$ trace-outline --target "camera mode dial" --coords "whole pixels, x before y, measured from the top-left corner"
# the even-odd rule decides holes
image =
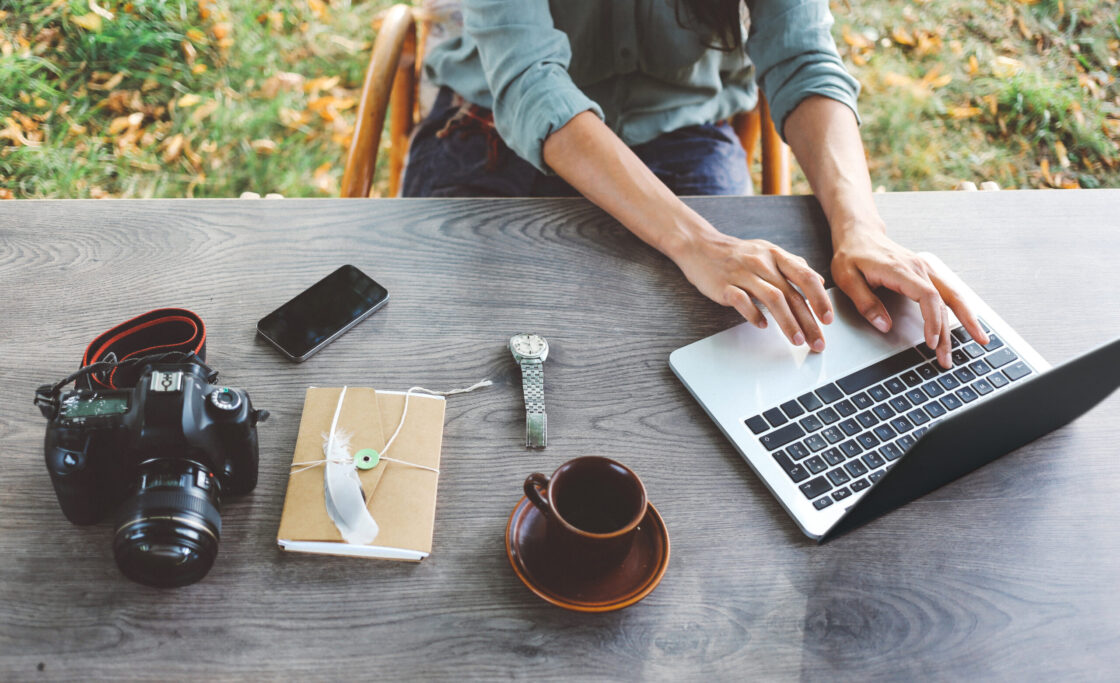
[[[228,387],[219,387],[209,394],[209,402],[216,408],[222,411],[229,412],[235,412],[239,410],[242,404],[242,400],[239,393]]]

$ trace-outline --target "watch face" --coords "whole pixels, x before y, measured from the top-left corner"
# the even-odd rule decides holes
[[[547,349],[547,344],[543,338],[536,334],[518,334],[511,338],[510,343],[511,349],[516,353],[522,356],[531,358],[539,356]]]

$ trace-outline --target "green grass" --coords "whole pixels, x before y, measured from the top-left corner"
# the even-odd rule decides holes
[[[87,0],[0,0],[0,197],[232,197],[246,191],[301,196],[336,196],[376,15],[390,0],[99,0],[112,18],[96,16]],[[1117,63],[1120,53],[1120,4],[1115,0],[1040,0],[1033,4],[1008,0],[897,1],[893,0],[835,0],[835,36],[842,55],[865,87],[859,104],[874,186],[887,190],[949,190],[962,181],[996,180],[1003,187],[1120,187],[1120,90]],[[809,191],[803,177],[795,175],[795,191]],[[386,191],[383,172],[374,191]]]

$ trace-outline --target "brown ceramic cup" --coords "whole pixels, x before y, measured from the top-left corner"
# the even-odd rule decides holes
[[[648,503],[645,488],[638,476],[626,466],[605,457],[586,456],[564,463],[549,477],[539,473],[530,474],[524,484],[525,495],[547,518],[544,542],[550,552],[570,565],[570,571],[583,574],[597,574],[619,566],[628,555],[638,527],[647,512]]]

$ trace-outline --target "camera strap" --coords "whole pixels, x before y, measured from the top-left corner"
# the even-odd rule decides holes
[[[59,382],[41,386],[36,390],[35,403],[47,419],[53,419],[58,409],[58,395],[65,386],[73,381],[78,389],[122,389],[134,386],[146,364],[158,362],[191,362],[199,365],[207,371],[207,382],[214,383],[218,374],[205,364],[205,325],[198,315],[186,309],[165,308],[150,311],[114,327],[95,338],[88,346],[79,369]]]
[[[150,311],[118,325],[98,336],[88,345],[81,364],[83,368],[104,362],[113,363],[112,367],[85,375],[78,379],[76,386],[81,389],[120,389],[134,386],[143,367],[140,362],[125,363],[131,359],[173,352],[191,354],[204,363],[206,334],[204,323],[198,315],[189,310],[177,308],[164,308]]]

